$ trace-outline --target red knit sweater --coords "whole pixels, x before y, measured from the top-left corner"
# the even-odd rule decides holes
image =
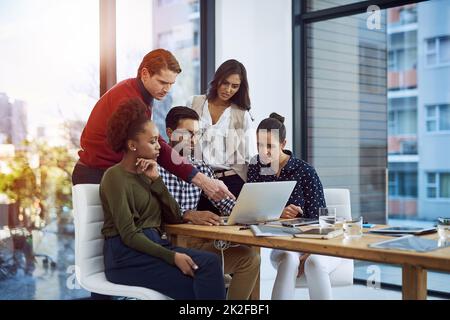
[[[102,169],[106,169],[121,161],[123,154],[114,152],[107,143],[106,136],[107,123],[109,118],[122,102],[127,99],[137,97],[145,101],[143,94],[140,89],[136,78],[131,78],[118,83],[102,96],[93,108],[87,123],[82,133],[80,142],[81,148],[78,154],[82,163],[90,167]],[[161,146],[158,162],[162,167],[184,180],[189,182],[198,171],[174,150],[159,136],[159,142]],[[151,117],[151,106],[149,106],[149,111],[148,116]]]

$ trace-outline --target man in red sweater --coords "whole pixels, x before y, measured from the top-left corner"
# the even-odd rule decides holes
[[[99,184],[104,172],[110,167],[121,161],[123,154],[114,152],[106,142],[106,129],[109,118],[125,99],[136,98],[141,98],[148,107],[148,117],[151,118],[153,99],[161,100],[166,96],[181,70],[178,61],[169,51],[162,49],[157,49],[148,53],[143,59],[138,70],[137,77],[128,79],[120,82],[113,87],[101,97],[94,107],[81,136],[81,149],[79,153],[79,159],[73,171],[72,179],[73,185],[90,183]],[[228,197],[234,199],[233,195],[221,180],[211,179],[199,171],[175,151],[160,137],[159,142],[161,147],[158,162],[161,166],[178,177],[199,187],[212,199],[218,200]]]

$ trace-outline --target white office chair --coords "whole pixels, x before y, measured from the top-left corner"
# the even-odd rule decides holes
[[[336,213],[337,217],[343,217],[346,219],[351,219],[351,210],[350,193],[348,189],[324,189],[324,194],[327,206],[336,207]],[[331,287],[338,287],[353,285],[353,280],[354,264],[352,259],[344,259],[341,263],[330,275]],[[304,274],[296,279],[296,288],[302,288],[307,287],[306,275]],[[278,265],[277,261],[271,259],[272,266],[277,269]]]
[[[104,218],[99,193],[99,185],[95,184],[82,184],[72,187],[74,221],[75,225],[75,253],[76,277],[81,287],[88,291],[104,295],[113,296],[122,296],[146,300],[169,300],[170,298],[154,290],[142,287],[114,284],[106,279],[104,271],[103,248],[104,239],[101,233]]]

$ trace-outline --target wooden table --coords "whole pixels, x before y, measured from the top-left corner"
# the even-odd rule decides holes
[[[240,226],[201,226],[189,224],[165,225],[166,232],[171,236],[172,243],[180,246],[184,246],[183,236],[187,236],[208,239],[226,240],[231,242],[250,245],[254,246],[320,254],[354,259],[371,261],[389,264],[400,264],[402,268],[402,289],[403,299],[427,299],[427,269],[450,272],[450,247],[439,249],[431,252],[423,253],[395,250],[389,250],[369,248],[369,244],[392,238],[386,236],[364,233],[363,237],[355,240],[347,240],[341,236],[330,240],[310,239],[286,237],[255,237],[250,230],[239,230]],[[437,239],[437,233],[423,236],[424,238]],[[259,298],[259,286],[257,294]]]

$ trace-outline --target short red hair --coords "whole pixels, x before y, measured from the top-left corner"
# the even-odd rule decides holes
[[[144,57],[138,69],[137,78],[141,77],[142,69],[146,68],[150,74],[150,76],[160,73],[161,70],[166,69],[174,72],[178,74],[182,71],[178,62],[174,55],[170,51],[163,49],[155,49],[144,56]]]

